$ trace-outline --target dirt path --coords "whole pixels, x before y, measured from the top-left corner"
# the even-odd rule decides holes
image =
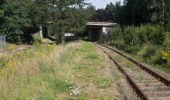
[[[96,47],[100,56],[101,59],[103,59],[102,64],[103,67],[102,68],[100,71],[101,74],[102,72],[102,74],[110,77],[114,80],[112,84],[112,90],[111,88],[110,92],[113,96],[114,100],[120,99],[121,96],[121,99],[126,100],[134,100],[138,99],[136,93],[134,93],[132,88],[130,87],[125,78],[120,72],[117,68],[116,66],[109,58],[100,48]]]
[[[7,54],[15,54],[17,52],[25,50],[32,47],[31,45],[19,45],[16,47],[17,48],[11,51],[5,51],[7,52],[3,51],[5,52],[0,52],[0,56]]]

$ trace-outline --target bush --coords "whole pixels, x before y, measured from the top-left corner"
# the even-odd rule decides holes
[[[162,30],[160,26],[148,25],[142,25],[139,27],[129,26],[125,28],[125,30],[123,36],[124,36],[123,38],[125,42],[126,45],[134,45],[138,44],[139,45],[143,44],[147,42],[157,45],[162,45],[164,39],[164,35],[162,34]]]
[[[134,32],[135,34],[135,27],[133,26],[129,26],[125,28],[123,35],[123,39],[125,43],[125,45],[134,45],[136,42],[137,37],[136,39]]]
[[[156,52],[151,58],[151,63],[155,64],[159,64],[159,65],[163,64],[163,60],[161,59],[160,52]]]
[[[146,33],[145,33],[147,38],[147,42],[148,41],[153,44],[158,45],[162,45],[164,38],[161,27],[159,26],[145,25],[147,26],[142,26],[146,29]]]
[[[36,43],[42,43],[42,39],[39,33],[34,34],[32,36],[35,44]]]
[[[165,37],[165,38],[163,42],[165,48],[170,49],[170,32],[166,32],[164,33]]]
[[[110,38],[110,44],[115,46],[118,47],[122,47],[124,44],[122,31],[121,27],[117,25],[113,30],[113,33],[111,37]]]
[[[113,45],[129,53],[137,55],[143,58],[143,60],[144,60],[149,63],[161,65],[165,65],[170,66],[170,32],[164,32],[163,34],[163,30],[160,26],[156,25],[152,25],[148,24],[149,25],[141,25],[140,27],[130,26],[125,27],[123,34],[122,31],[120,27],[119,26],[115,27],[112,37],[112,38],[110,41],[111,45]]]
[[[139,34],[139,27],[129,26],[125,28],[123,35],[123,39],[126,47],[125,50],[130,53],[136,54],[137,51],[140,50],[141,45],[142,45],[141,41],[139,41],[138,32]]]
[[[144,46],[138,53],[138,55],[142,57],[143,58],[149,58],[155,54],[156,50],[154,46],[150,44],[146,44],[148,45],[144,45]]]
[[[112,35],[112,39],[116,41],[117,40],[122,39],[123,34],[122,36],[122,30],[120,26],[116,26],[113,30],[114,30]]]

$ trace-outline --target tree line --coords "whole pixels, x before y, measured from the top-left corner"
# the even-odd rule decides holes
[[[101,21],[112,21],[120,24],[125,26],[130,25],[140,26],[142,24],[150,23],[154,24],[158,24],[163,26],[165,27],[169,27],[170,19],[170,1],[168,0],[124,0],[124,2],[122,5],[121,2],[117,2],[116,4],[111,3],[107,5],[105,9],[98,9],[94,11],[94,15],[92,19],[92,20]]]
[[[48,26],[50,25],[54,26],[53,31],[56,36],[58,40],[58,42],[62,42],[63,33],[66,32],[73,32],[77,33],[81,32],[84,28],[87,21],[90,17],[90,10],[85,7],[89,5],[84,2],[84,0],[1,0],[0,3],[0,34],[3,34],[7,36],[7,40],[10,42],[21,43],[26,42],[30,42],[31,34],[39,31],[39,27],[42,26],[43,33],[44,37],[48,37],[47,30],[48,32]]]

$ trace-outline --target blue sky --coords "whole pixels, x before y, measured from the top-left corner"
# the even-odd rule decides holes
[[[114,5],[116,2],[117,1],[119,1],[123,2],[123,0],[85,0],[86,2],[91,3],[93,4],[91,5],[94,5],[97,9],[100,8],[105,8],[107,4],[109,4],[111,1]]]

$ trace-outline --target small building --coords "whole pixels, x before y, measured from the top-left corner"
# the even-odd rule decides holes
[[[85,25],[87,26],[87,30],[88,36],[90,41],[97,41],[102,40],[105,36],[109,36],[110,35],[113,33],[114,25],[115,27],[116,23],[104,22],[89,22]]]

